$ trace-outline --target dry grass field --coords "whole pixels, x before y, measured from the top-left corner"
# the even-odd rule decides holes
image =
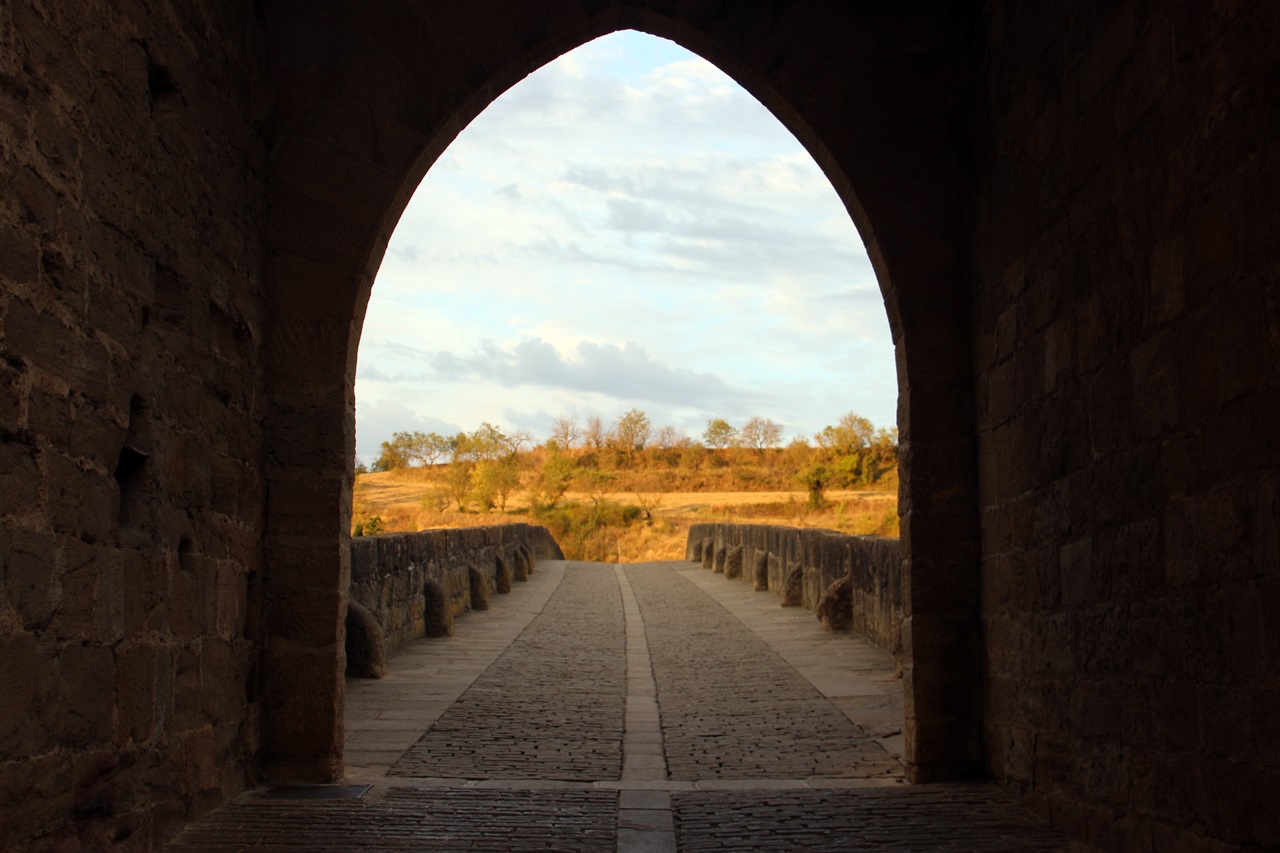
[[[880,481],[874,490],[828,490],[822,509],[808,508],[806,491],[732,491],[610,492],[601,499],[601,504],[628,511],[608,513],[596,512],[595,517],[609,517],[590,533],[590,556],[595,559],[637,561],[683,558],[688,527],[697,522],[724,521],[831,529],[854,534],[898,536],[896,472]],[[553,517],[537,517],[527,492],[517,492],[502,510],[460,512],[456,505],[440,511],[429,497],[439,478],[423,470],[405,469],[357,475],[354,498],[355,519],[379,518],[381,533],[414,531],[428,528],[477,526],[517,522],[544,523],[555,529],[556,517],[564,518],[564,511]],[[569,491],[560,506],[575,509],[587,516],[595,505],[590,495]]]

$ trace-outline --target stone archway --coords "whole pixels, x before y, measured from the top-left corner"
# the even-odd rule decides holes
[[[964,81],[954,76],[966,30],[963,13],[942,2],[923,5],[915,14],[797,1],[777,8],[690,0],[673,13],[659,0],[531,7],[520,2],[421,4],[336,0],[325,4],[276,4],[269,9],[277,104],[270,177],[267,473],[269,488],[265,574],[264,757],[267,772],[279,779],[330,779],[341,773],[343,623],[349,574],[344,521],[349,518],[354,429],[353,379],[361,324],[373,277],[399,215],[429,166],[472,118],[530,71],[592,38],[627,27],[671,39],[710,60],[748,89],[798,137],[830,179],[862,235],[881,284],[895,343],[899,384],[905,594],[904,657],[907,756],[911,777],[924,781],[973,773],[981,764],[981,700],[978,598],[978,533],[967,251],[964,247]]]

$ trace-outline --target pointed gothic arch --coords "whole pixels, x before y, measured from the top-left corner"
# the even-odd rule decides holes
[[[443,11],[430,4],[336,0],[269,8],[277,96],[269,191],[268,494],[265,580],[264,746],[267,771],[279,779],[329,779],[341,774],[343,624],[349,575],[346,537],[354,444],[354,375],[360,330],[374,276],[398,218],[424,174],[459,132],[493,100],[533,70],[593,38],[627,27],[670,39],[711,61],[751,92],[800,140],[828,177],[861,234],[879,279],[894,340],[898,375],[906,622],[903,627],[907,763],[912,779],[929,780],[972,774],[982,766],[975,427],[970,348],[969,262],[964,241],[965,127],[956,117],[964,98],[964,81],[950,76],[965,29],[963,12],[934,9],[905,26],[902,13],[815,2],[794,3],[769,12],[757,4],[686,3],[676,7],[661,0],[543,5],[507,2]]]

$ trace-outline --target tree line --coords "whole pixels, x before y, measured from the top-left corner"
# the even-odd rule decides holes
[[[878,428],[868,419],[850,411],[812,436],[799,435],[783,445],[783,427],[771,419],[755,415],[737,427],[726,418],[710,418],[699,440],[672,426],[655,427],[645,412],[635,407],[608,424],[594,414],[583,421],[563,413],[552,421],[547,439],[539,445],[523,430],[508,434],[486,421],[473,431],[446,437],[434,432],[396,432],[390,441],[383,442],[370,470],[358,465],[356,472],[430,468],[437,482],[428,499],[440,511],[453,504],[465,511],[471,503],[484,510],[503,509],[515,493],[528,490],[532,506],[555,507],[571,490],[586,495],[597,505],[610,491],[631,491],[643,495],[693,488],[715,472],[731,471],[742,488],[784,488],[797,482],[807,488],[811,505],[821,505],[825,489],[870,486],[897,465],[897,428]]]

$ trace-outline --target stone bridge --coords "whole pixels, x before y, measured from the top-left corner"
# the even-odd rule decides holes
[[[1280,621],[1280,485],[1275,427],[1280,385],[1280,4],[1264,0],[923,0],[855,3],[824,0],[182,0],[3,0],[0,4],[0,717],[0,848],[149,850],[259,782],[329,782],[343,777],[346,644],[350,595],[355,363],[366,305],[390,235],[419,181],[464,126],[531,71],[595,37],[630,28],[673,40],[708,59],[753,93],[816,158],[867,245],[895,346],[900,441],[902,764],[912,782],[987,778],[1071,835],[1117,850],[1280,848]]]
[[[346,703],[346,777],[333,786],[275,787],[252,792],[190,828],[166,849],[174,853],[246,849],[365,850],[490,850],[641,851],[890,849],[1074,850],[1065,837],[994,788],[968,784],[910,786],[903,775],[903,692],[894,654],[854,634],[822,630],[812,608],[778,606],[793,603],[832,608],[833,597],[788,601],[792,571],[826,589],[829,574],[852,579],[851,564],[861,564],[863,590],[869,577],[897,577],[897,543],[807,530],[707,524],[691,530],[688,549],[706,560],[624,565],[523,560],[523,556],[555,547],[538,527],[487,528],[378,537],[353,542],[353,601],[390,635],[407,623],[414,635],[372,680],[349,681]],[[449,631],[435,631],[419,617],[433,587],[446,589]],[[748,562],[761,555],[785,568],[754,581],[734,571],[745,551]],[[867,595],[840,599],[849,612],[867,609]],[[502,583],[507,558],[521,569]],[[491,595],[477,595],[477,584],[496,584]]]

